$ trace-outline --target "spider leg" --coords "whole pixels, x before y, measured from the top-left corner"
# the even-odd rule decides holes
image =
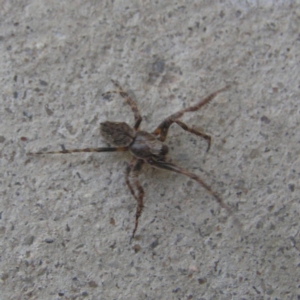
[[[137,159],[135,158],[133,158],[128,166],[127,166],[125,174],[125,180],[128,187],[130,191],[134,198],[138,201],[138,199],[132,186],[129,179],[131,171],[132,171],[132,169],[136,163]]]
[[[211,136],[208,135],[193,128],[188,127],[186,124],[178,120],[174,121],[184,130],[201,137],[205,139],[206,139],[207,143],[208,141],[208,146],[206,151],[208,152],[210,148],[211,144]]]
[[[223,201],[211,188],[210,186],[205,183],[202,179],[195,174],[188,171],[170,162],[160,161],[156,161],[150,158],[147,162],[154,167],[161,169],[163,169],[182,174],[196,181],[210,193],[217,201],[221,207],[226,209],[230,215],[231,213],[232,215],[232,211]]]
[[[137,160],[135,164],[132,169],[131,177],[138,192],[138,196],[136,197],[137,203],[135,218],[135,225],[130,241],[131,242],[135,235],[136,231],[138,227],[138,222],[143,210],[144,206],[143,202],[144,194],[144,190],[140,184],[139,180],[138,179],[138,175],[144,162],[143,160]]]
[[[118,89],[117,91],[109,91],[101,95],[104,97],[105,97],[108,95],[113,93],[118,94],[123,98],[124,98],[124,100],[131,108],[134,114],[135,122],[134,129],[137,130],[138,130],[142,119],[140,112],[137,105],[134,101],[128,94],[116,81],[112,80],[111,80],[113,83]]]
[[[31,155],[50,154],[66,154],[80,152],[120,152],[127,151],[128,149],[128,147],[108,147],[92,148],[74,149],[68,150],[63,148],[63,150],[59,151],[40,152],[31,152],[27,153],[27,155]]]
[[[159,135],[159,140],[163,142],[166,138],[168,133],[169,127],[186,112],[191,112],[199,110],[202,107],[208,103],[220,93],[226,90],[231,86],[228,85],[223,88],[214,92],[203,99],[196,104],[192,106],[188,107],[177,112],[168,117],[154,130],[153,134],[155,135]]]

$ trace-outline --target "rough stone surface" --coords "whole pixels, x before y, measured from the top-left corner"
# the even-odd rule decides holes
[[[300,16],[299,1],[56,1],[16,1],[1,1],[0,10],[1,84],[0,115],[0,299],[195,299],[199,300],[226,299],[300,299],[300,236],[299,232],[300,136]],[[55,155],[32,157],[25,155],[29,151],[66,149],[105,146],[99,134],[99,123],[106,120],[133,123],[133,114],[119,97],[104,99],[100,94],[113,88],[111,78],[119,81],[136,100],[142,112],[144,130],[152,130],[166,117],[177,110],[195,103],[203,96],[232,82],[231,89],[221,94],[209,105],[200,111],[185,115],[181,120],[212,135],[212,148],[206,152],[206,142],[173,125],[167,141],[172,159],[182,166],[200,175],[234,210],[234,217],[229,217],[204,189],[186,177],[145,167],[140,177],[145,190],[145,208],[136,237],[130,245],[129,241],[134,224],[135,202],[125,185],[124,170],[131,155],[118,153]]]

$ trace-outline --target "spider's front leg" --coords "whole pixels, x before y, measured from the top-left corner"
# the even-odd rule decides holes
[[[72,149],[68,150],[63,147],[62,146],[63,150],[59,151],[32,152],[27,153],[27,155],[33,155],[52,154],[66,154],[84,152],[121,152],[128,151],[128,147],[108,147],[90,148],[76,149]]]
[[[209,143],[208,147],[208,151],[210,147],[210,136],[209,136],[194,129],[190,128],[187,125],[177,120],[185,114],[183,113],[196,111],[198,110],[205,105],[215,98],[218,94],[226,90],[231,86],[228,85],[223,88],[209,95],[196,104],[192,106],[188,107],[177,112],[168,117],[154,130],[153,134],[157,136],[159,136],[158,139],[163,142],[167,137],[168,131],[171,125],[175,122],[185,130],[202,137],[206,139]]]
[[[184,130],[201,137],[205,139],[208,143],[208,144],[206,152],[208,152],[210,148],[211,144],[211,136],[208,135],[193,128],[189,127],[184,123],[178,120],[176,120],[175,123],[179,125]]]
[[[104,97],[105,97],[113,93],[115,94],[119,94],[122,98],[124,98],[125,103],[127,103],[131,108],[134,114],[135,122],[134,129],[137,130],[138,130],[139,127],[142,120],[142,118],[140,112],[136,103],[135,102],[128,94],[115,80],[111,80],[113,83],[118,89],[117,91],[109,91],[101,95]]]

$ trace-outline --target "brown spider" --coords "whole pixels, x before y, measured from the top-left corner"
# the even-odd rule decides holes
[[[134,114],[135,122],[133,128],[124,122],[111,122],[107,121],[100,124],[100,128],[101,134],[106,141],[116,147],[107,147],[76,149],[68,150],[63,148],[63,150],[59,151],[28,153],[29,155],[40,154],[65,154],[77,152],[101,152],[130,151],[133,157],[126,170],[125,177],[126,183],[131,193],[137,202],[135,218],[135,226],[130,239],[134,238],[138,226],[138,222],[144,207],[143,201],[144,195],[144,190],[137,178],[143,164],[146,163],[156,168],[167,170],[185,175],[196,181],[202,186],[216,199],[220,206],[224,208],[231,214],[231,210],[215,192],[211,188],[196,175],[186,170],[167,160],[166,156],[168,152],[168,146],[163,143],[166,139],[168,132],[170,126],[174,123],[178,124],[181,128],[191,133],[206,139],[208,143],[207,151],[210,149],[211,137],[199,131],[189,127],[178,119],[183,116],[184,113],[196,111],[216,97],[220,93],[228,89],[229,85],[209,95],[194,105],[181,110],[169,116],[151,133],[146,132],[139,129],[142,118],[139,110],[136,104],[117,82],[112,80],[113,84],[119,89],[116,91],[108,91],[101,96],[105,97],[113,93],[119,94],[131,108]],[[133,184],[136,189],[134,191]]]

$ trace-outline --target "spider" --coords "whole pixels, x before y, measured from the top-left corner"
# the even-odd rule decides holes
[[[57,151],[28,153],[29,155],[52,154],[66,154],[78,152],[120,152],[129,151],[133,157],[126,169],[125,176],[125,180],[130,192],[137,202],[135,217],[135,224],[130,241],[134,238],[144,206],[144,190],[139,181],[138,176],[143,164],[148,164],[155,168],[162,169],[182,174],[194,180],[204,187],[208,193],[212,195],[222,208],[224,208],[231,214],[231,210],[223,201],[220,196],[213,191],[211,187],[204,182],[200,177],[177,165],[167,159],[168,147],[164,142],[166,140],[170,126],[175,123],[181,127],[182,129],[205,139],[208,143],[207,152],[210,148],[211,144],[211,137],[206,134],[188,126],[179,120],[186,112],[195,112],[208,103],[220,93],[231,87],[228,85],[214,92],[202,99],[196,104],[180,110],[171,115],[161,122],[159,126],[151,133],[140,130],[140,126],[142,119],[138,106],[123,88],[116,81],[112,80],[118,90],[105,92],[102,96],[107,97],[113,94],[119,94],[130,107],[134,115],[135,122],[133,128],[124,122],[113,122],[107,121],[100,124],[100,132],[103,138],[110,144],[116,147],[108,147],[75,149],[69,150],[62,147],[62,151]]]

